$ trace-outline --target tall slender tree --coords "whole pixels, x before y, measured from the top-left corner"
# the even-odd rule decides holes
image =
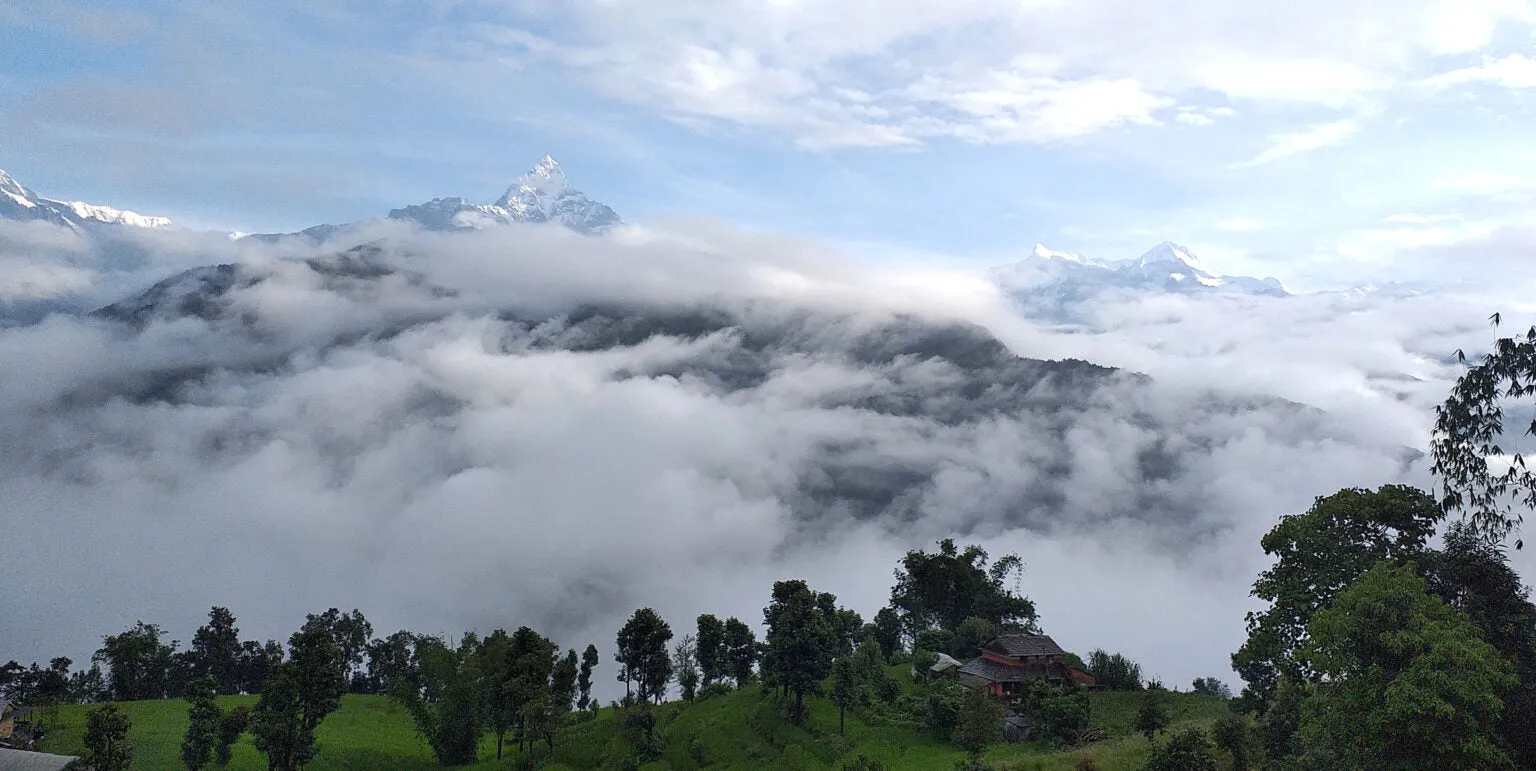
[[[577,709],[585,711],[590,704],[595,704],[591,697],[592,677],[593,672],[599,661],[599,655],[596,646],[590,643],[583,652],[578,673],[578,694]]]
[[[208,765],[213,759],[214,751],[217,744],[222,713],[214,700],[218,687],[218,680],[209,674],[195,679],[188,684],[185,696],[190,703],[188,714],[188,725],[181,748],[181,758],[185,766],[192,771],[198,771]]]
[[[734,679],[738,688],[743,687],[752,680],[754,667],[758,663],[759,653],[759,645],[753,630],[739,619],[732,617],[724,622],[726,669],[724,673]]]
[[[728,675],[728,666],[725,635],[725,626],[721,619],[712,614],[702,614],[697,617],[695,654],[701,678],[700,685],[707,686]]]
[[[840,640],[839,628],[836,617],[835,597],[829,594],[813,592],[803,580],[777,581],[773,589],[772,601],[764,610],[765,625],[768,629],[768,649],[764,664],[782,688],[794,694],[795,699],[791,715],[794,721],[802,721],[805,714],[804,695],[819,693],[822,680],[829,675]]]
[[[191,655],[192,675],[196,677],[206,676],[214,678],[218,693],[227,694],[239,693],[241,689],[243,650],[235,617],[227,608],[216,606],[209,611],[209,622],[195,631],[190,648]]]

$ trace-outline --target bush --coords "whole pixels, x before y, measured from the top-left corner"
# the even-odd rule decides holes
[[[694,737],[691,741],[689,747],[689,754],[695,764],[702,768],[710,765],[710,760],[707,746],[701,737]]]
[[[716,681],[704,686],[697,691],[696,698],[699,701],[728,695],[735,691],[734,687],[730,683],[722,681]]]
[[[1089,672],[1095,677],[1097,684],[1111,690],[1124,691],[1142,690],[1142,674],[1140,665],[1119,653],[1111,654],[1101,649],[1095,649],[1090,653],[1087,663]]]
[[[842,766],[842,771],[888,771],[888,767],[881,761],[861,754],[855,758],[844,762]]]
[[[1195,727],[1185,731],[1174,733],[1164,745],[1154,747],[1145,767],[1146,771],[1218,771],[1218,766],[1213,755],[1213,746],[1203,730]]]
[[[1233,771],[1248,771],[1252,757],[1256,754],[1252,749],[1255,742],[1246,716],[1230,713],[1214,721],[1212,731],[1216,746],[1231,756]]]

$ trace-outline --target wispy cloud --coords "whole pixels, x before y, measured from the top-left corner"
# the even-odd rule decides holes
[[[1485,58],[1481,64],[1450,71],[1428,78],[1424,83],[1437,88],[1443,88],[1470,83],[1487,83],[1513,89],[1536,88],[1536,60],[1519,53],[1499,58]]]
[[[1245,232],[1257,230],[1263,228],[1264,224],[1256,219],[1245,217],[1234,217],[1218,222],[1216,225],[1217,229],[1228,232]]]
[[[1359,126],[1354,119],[1344,119],[1318,125],[1304,131],[1280,133],[1270,137],[1270,146],[1248,161],[1234,164],[1232,168],[1246,168],[1268,163],[1284,158],[1309,152],[1326,147],[1342,144],[1359,132]]]

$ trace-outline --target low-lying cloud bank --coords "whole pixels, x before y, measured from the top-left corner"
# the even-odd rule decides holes
[[[1341,487],[1428,479],[1403,461],[1403,446],[1424,448],[1430,412],[1457,373],[1448,352],[1486,346],[1490,297],[1350,298],[1100,297],[1092,328],[1050,329],[1025,320],[983,279],[944,272],[876,271],[796,240],[702,225],[682,237],[629,230],[599,241],[539,227],[437,236],[383,224],[376,249],[300,251],[184,234],[136,234],[136,259],[39,228],[0,230],[0,260],[64,279],[0,285],[0,299],[53,293],[78,308],[109,303],[191,264],[238,263],[219,278],[162,286],[153,307],[119,306],[126,322],[62,314],[0,330],[0,504],[8,531],[0,575],[0,658],[88,657],[99,636],[144,618],[186,640],[211,604],[231,606],[247,636],[284,637],[309,611],[361,607],[381,634],[399,628],[446,633],[530,623],[574,648],[595,641],[608,660],[615,630],[634,607],[653,605],[678,629],[702,611],[759,620],[772,580],[802,576],[869,616],[884,603],[898,555],[950,535],[1025,557],[1023,590],[1038,602],[1045,628],[1069,649],[1122,649],[1172,684],[1226,670],[1226,656],[1241,640],[1247,588],[1264,561],[1257,539],[1277,518]],[[1015,361],[995,340],[1031,359],[1076,358],[1151,374],[1154,381],[1092,367]]]

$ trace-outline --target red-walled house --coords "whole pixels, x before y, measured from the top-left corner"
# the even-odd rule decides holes
[[[1048,635],[1006,634],[994,638],[982,647],[981,656],[959,669],[958,678],[961,683],[973,687],[985,687],[995,696],[1010,697],[1018,691],[1022,683],[1033,680],[1039,680],[1058,685],[1073,684],[1092,687],[1095,683],[1093,676],[1064,663],[1065,653]]]

